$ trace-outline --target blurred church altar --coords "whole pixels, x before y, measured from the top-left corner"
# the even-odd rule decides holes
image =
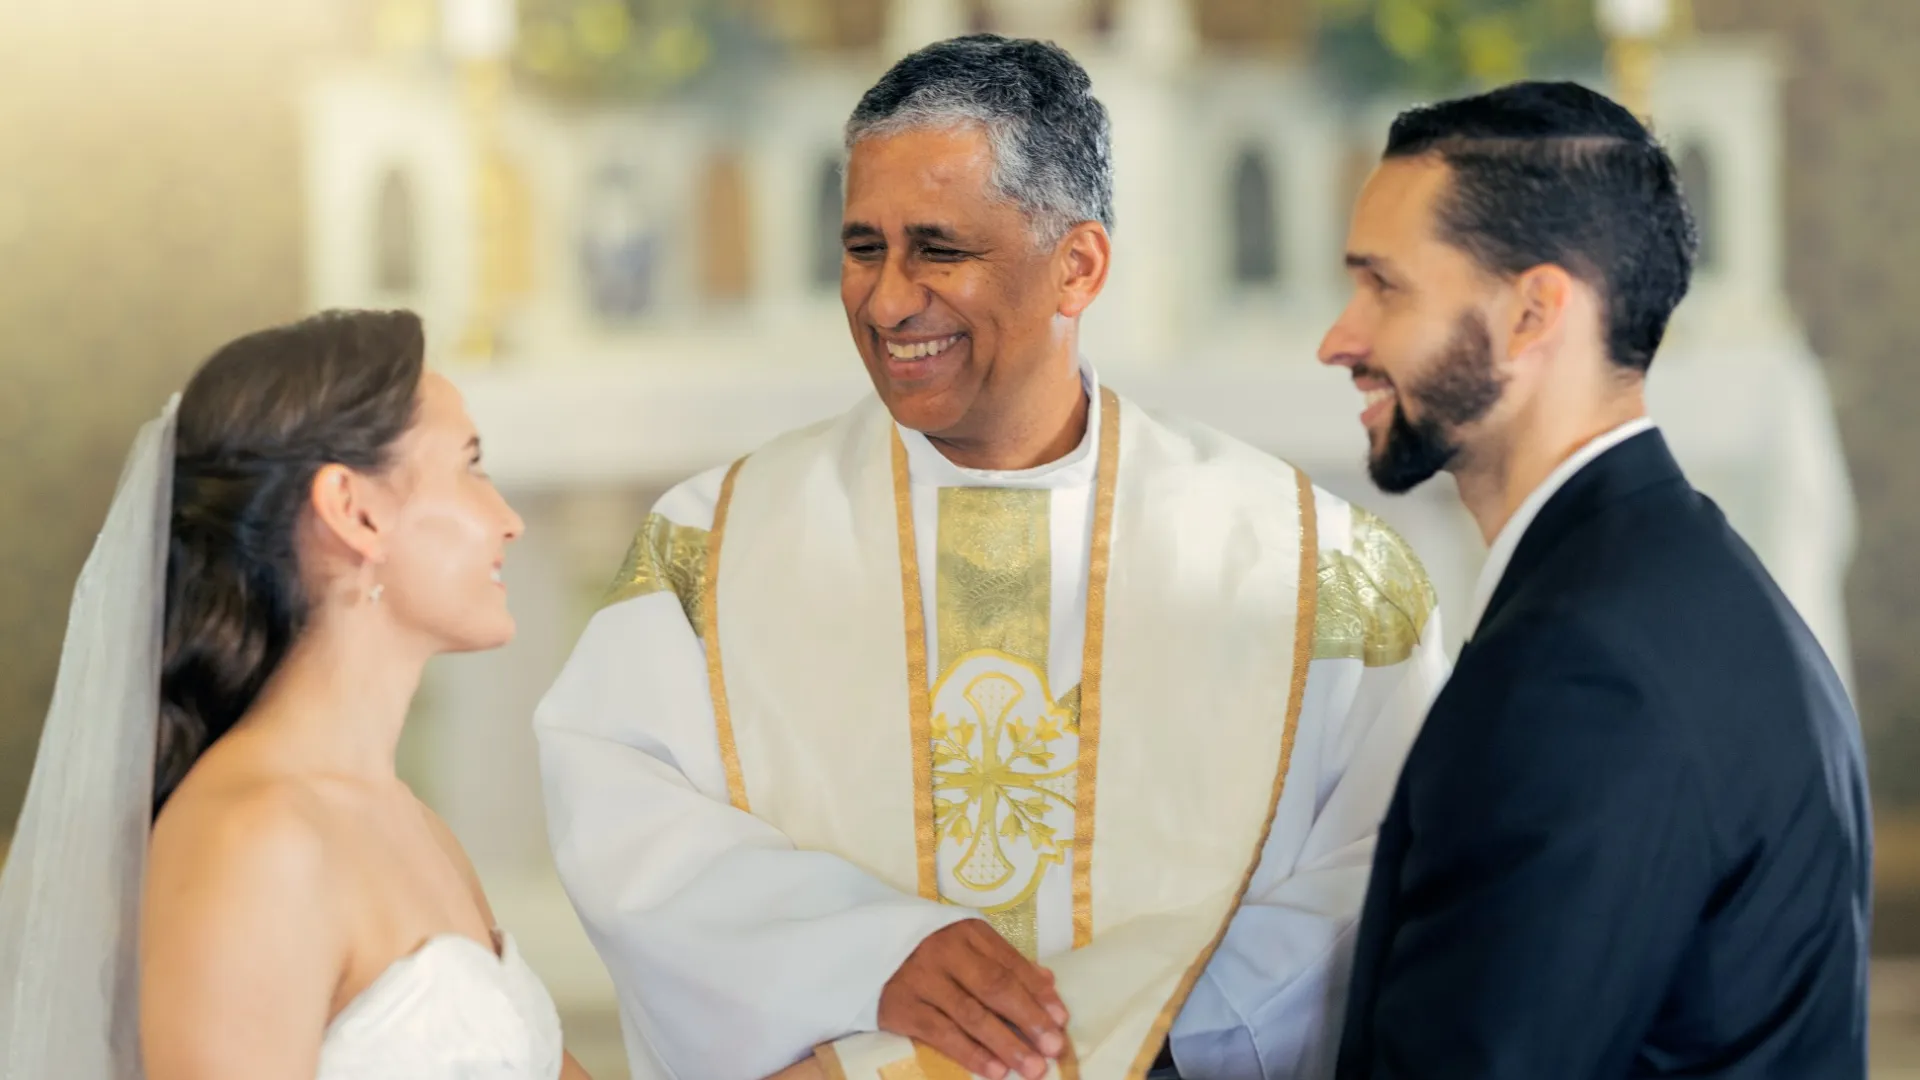
[[[1087,319],[1084,348],[1108,382],[1146,404],[1191,415],[1302,465],[1324,485],[1378,510],[1416,544],[1436,584],[1453,646],[1484,548],[1446,482],[1391,500],[1367,486],[1357,393],[1313,354],[1347,292],[1340,257],[1349,203],[1406,95],[1342,96],[1312,70],[1302,38],[1312,3],[1192,0],[781,0],[729,17],[641,20],[644,3],[396,0],[388,5],[389,47],[379,61],[319,78],[304,102],[309,278],[312,306],[412,306],[425,316],[440,366],[457,377],[485,436],[491,472],[530,524],[507,566],[521,636],[505,653],[438,663],[406,749],[408,771],[469,845],[500,910],[573,1019],[610,1016],[610,987],[555,881],[547,854],[530,717],[654,497],[673,482],[744,453],[774,434],[839,411],[868,389],[838,301],[841,124],[862,91],[899,55],[925,42],[977,27],[1058,40],[1085,62],[1114,121],[1118,225],[1112,282]],[[1662,0],[1600,0],[1597,25],[1611,33],[1613,79],[1628,79],[1678,160],[1705,237],[1702,265],[1650,378],[1651,408],[1696,484],[1719,502],[1846,670],[1842,581],[1853,546],[1853,504],[1824,380],[1785,301],[1779,68],[1764,42],[1673,34]],[[612,62],[640,51],[653,86]]]

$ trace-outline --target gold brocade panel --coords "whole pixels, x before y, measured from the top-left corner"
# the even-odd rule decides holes
[[[1074,710],[1054,697],[1047,683],[1051,604],[1051,492],[1041,489],[947,488],[939,491],[935,589],[937,678],[931,691],[934,823],[940,853],[939,892],[946,901],[979,909],[1003,936],[1029,957],[1038,955],[1036,890],[1050,868],[1063,862],[1071,848],[1078,745]]]
[[[1437,599],[1422,565],[1409,545],[1374,515],[1355,506],[1352,511],[1352,540],[1349,550],[1321,550],[1317,568],[1317,605],[1313,659],[1359,659],[1369,668],[1406,662],[1419,642]]]
[[[600,606],[605,607],[641,596],[669,590],[675,593],[696,635],[704,629],[704,583],[707,570],[708,530],[692,526],[678,525],[656,513],[650,515],[631,545],[621,568],[608,588]]]

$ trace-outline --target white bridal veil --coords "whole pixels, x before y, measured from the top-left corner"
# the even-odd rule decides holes
[[[141,430],[126,462],[110,510],[74,590],[56,684],[27,795],[0,883],[0,1080],[46,1080],[57,1077],[138,1080],[137,968],[139,908],[150,820],[158,704],[177,396]]]

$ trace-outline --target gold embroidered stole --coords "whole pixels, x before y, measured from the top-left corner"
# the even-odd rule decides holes
[[[1284,781],[1313,641],[1314,532],[1310,484],[1291,468],[1204,429],[1177,430],[1110,396],[1104,398],[1077,745],[1069,772],[1071,708],[1045,683],[1045,629],[1048,535],[1016,492],[942,493],[936,598],[977,590],[978,603],[940,604],[934,654],[941,676],[929,689],[927,639],[903,452],[884,409],[872,401],[840,420],[780,439],[733,469],[711,534],[702,609],[717,723],[733,802],[778,826],[800,848],[832,852],[911,895],[973,894],[1013,938],[1047,859],[1071,858],[1075,951],[1046,959],[1074,1015],[1064,1076],[1141,1076],[1224,930],[1254,867]],[[863,1080],[925,1057],[893,1036],[871,1034],[842,1041],[823,1059]],[[1070,848],[1048,820],[1067,797],[1071,777],[1073,835]],[[967,845],[947,883],[937,867],[939,842]]]
[[[1078,760],[1078,718],[1055,699],[1048,681],[1052,597],[1051,490],[951,487],[938,491],[936,574],[936,680],[930,696],[931,765],[937,854],[948,854],[937,869],[940,897],[976,909],[1029,959],[1038,956],[1037,890],[1049,869],[1063,862],[1069,849]]]

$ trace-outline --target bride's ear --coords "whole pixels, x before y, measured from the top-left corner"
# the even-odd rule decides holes
[[[378,494],[369,479],[338,463],[325,465],[314,476],[309,498],[315,521],[324,536],[354,553],[364,563],[379,564],[385,561],[382,505]]]

